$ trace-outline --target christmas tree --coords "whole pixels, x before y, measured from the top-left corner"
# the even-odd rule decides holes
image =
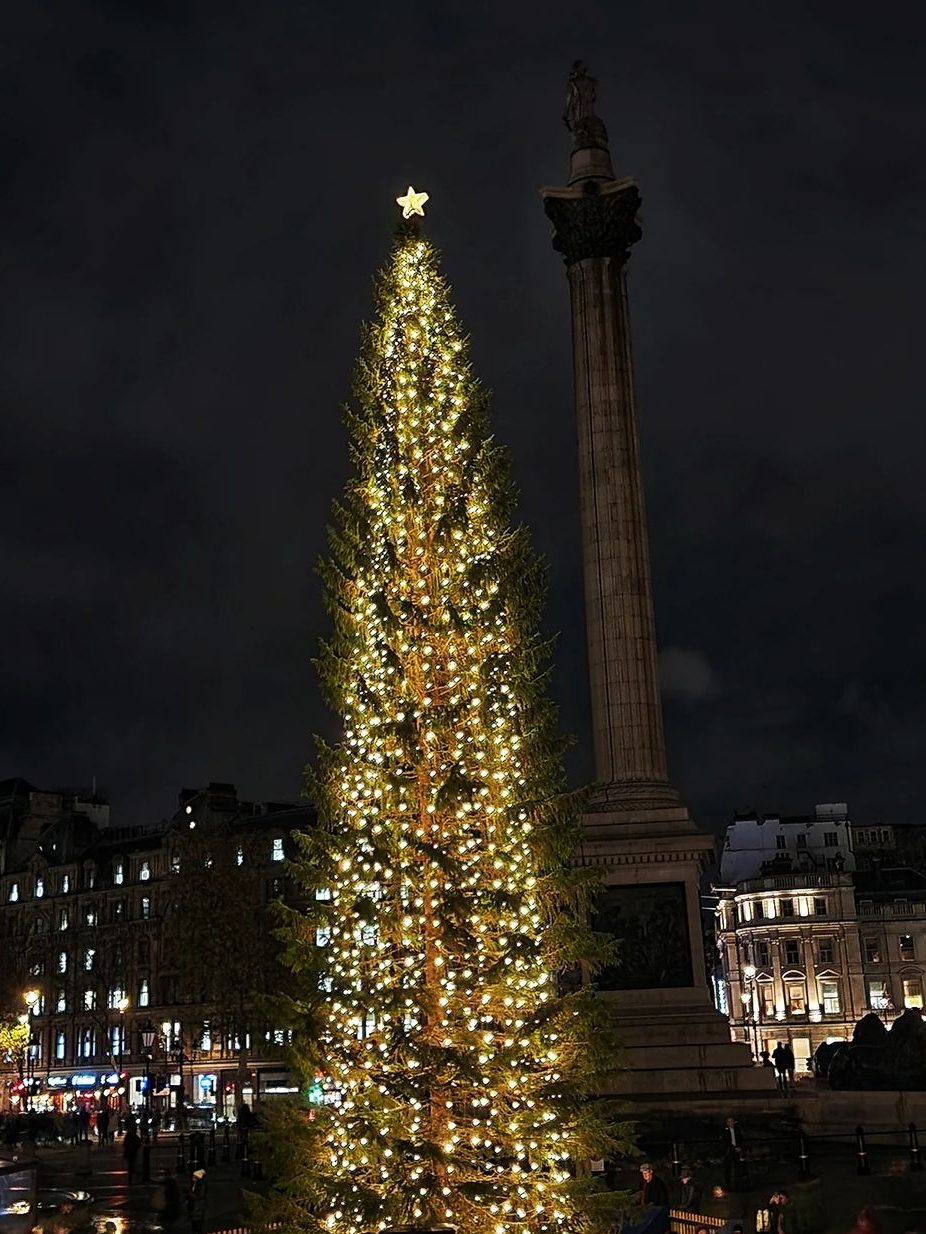
[[[593,1083],[615,1064],[606,1010],[576,980],[565,994],[562,974],[592,971],[607,955],[600,940],[581,924],[586,874],[570,865],[577,841],[577,802],[564,789],[554,711],[545,696],[547,647],[537,632],[544,580],[525,531],[510,526],[513,499],[504,453],[490,438],[486,396],[470,372],[465,341],[433,249],[413,221],[402,225],[378,288],[378,316],[366,333],[347,419],[355,474],[335,512],[331,559],[322,568],[334,630],[320,657],[321,680],[344,729],[339,745],[320,748],[310,785],[320,813],[317,830],[298,838],[302,855],[292,869],[304,896],[303,909],[285,911],[287,958],[303,988],[292,1009],[300,1030],[295,1060],[317,1106],[279,1112],[269,1139],[277,1197],[270,1214],[292,1228],[351,1234],[402,1224],[492,1233],[594,1228],[605,1208],[574,1163],[613,1152],[624,1132],[604,1104],[590,1100]],[[411,191],[399,203],[419,214],[424,197]]]

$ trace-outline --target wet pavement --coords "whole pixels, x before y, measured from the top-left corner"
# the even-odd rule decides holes
[[[160,1210],[162,1199],[161,1182],[167,1170],[177,1178],[184,1201],[184,1213],[170,1229],[182,1234],[190,1229],[185,1210],[185,1198],[190,1179],[191,1169],[177,1170],[177,1136],[161,1134],[156,1145],[152,1145],[150,1182],[141,1182],[141,1158],[139,1154],[134,1182],[129,1183],[120,1141],[102,1148],[96,1143],[74,1147],[58,1145],[39,1146],[33,1151],[38,1167],[39,1192],[60,1189],[88,1192],[92,1198],[89,1205],[79,1203],[66,1222],[69,1229],[94,1228],[101,1234],[142,1234],[146,1231],[160,1231],[165,1229]],[[254,1186],[249,1179],[242,1179],[240,1162],[220,1162],[206,1168],[208,1194],[205,1231],[233,1229],[244,1224],[242,1184],[249,1189]],[[28,1146],[15,1153],[20,1160],[32,1160],[33,1150]],[[50,1231],[54,1213],[42,1214],[42,1225]]]

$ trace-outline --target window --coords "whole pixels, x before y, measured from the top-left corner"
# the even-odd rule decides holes
[[[275,837],[272,842],[272,847],[271,858],[273,862],[284,861],[284,842],[282,837]]]
[[[83,1004],[84,1010],[91,1011],[96,1010],[96,991],[91,987],[84,989]]]
[[[60,884],[61,894],[69,894],[71,884],[70,881],[70,875],[66,873],[62,875]]]
[[[786,850],[787,846],[786,837],[780,834],[776,836],[776,850]]]
[[[88,867],[85,872],[85,884],[86,888],[91,890],[94,889],[96,880],[95,877],[95,869],[92,867]]]
[[[913,935],[905,934],[900,936],[899,941],[900,955],[902,960],[913,960],[915,957],[915,949]]]
[[[150,960],[150,947],[148,938],[141,938],[137,944],[137,960],[140,966],[144,967],[148,965]]]
[[[151,866],[149,860],[144,860],[140,863],[138,875],[140,881],[150,881],[151,877]]]
[[[760,1014],[761,1018],[766,1019],[774,1019],[775,1011],[774,985],[770,982],[760,982],[757,986],[759,996]]]
[[[790,966],[795,966],[800,965],[801,961],[799,940],[793,939],[787,939],[784,945],[785,959],[785,963]]]
[[[67,910],[63,910],[60,911],[58,919],[58,927],[59,931],[67,931],[69,922]]]
[[[179,874],[181,869],[181,862],[179,853],[174,852],[171,857],[171,872],[174,874]]]
[[[66,992],[63,988],[59,988],[57,992],[56,1001],[56,1011],[59,1013],[67,1013],[67,997]]]
[[[753,907],[754,915],[757,920],[760,920],[764,918],[764,909],[763,902],[760,900],[754,903]]]
[[[125,1031],[123,1023],[111,1026],[110,1031],[110,1052],[114,1058],[120,1059],[125,1049]]]
[[[886,980],[882,978],[868,979],[868,1004],[871,1009],[876,1011],[889,1009],[891,1004],[890,996]]]
[[[95,927],[97,922],[97,912],[93,909],[87,909],[85,916],[85,922],[88,927]]]
[[[905,1009],[917,1009],[922,1010],[924,1006],[922,980],[918,977],[902,978],[903,1004]]]
[[[824,833],[824,846],[828,848],[834,848],[838,846],[838,833],[833,831],[828,831]]]
[[[137,1005],[140,1007],[147,1007],[149,1004],[149,982],[147,978],[141,978],[138,983]]]
[[[818,943],[818,962],[821,964],[832,964],[834,961],[834,940],[831,938],[821,938]]]
[[[796,843],[797,849],[802,850],[806,850],[807,846],[807,835],[798,835]]]
[[[39,915],[36,919],[35,924],[35,930],[36,934],[42,934],[45,932],[46,922],[43,915]]]
[[[19,901],[20,895],[19,884],[15,882],[10,885],[8,899],[11,904]]]
[[[80,1030],[79,1047],[79,1054],[82,1059],[90,1059],[94,1058],[96,1051],[95,1028],[86,1026]]]
[[[243,848],[239,845],[237,849],[236,856],[236,863],[240,868],[244,863],[244,852]]]
[[[96,953],[95,948],[88,948],[84,950],[83,966],[85,971],[93,971]]]
[[[58,953],[57,964],[57,969],[58,973],[63,974],[67,972],[68,966],[68,956],[66,952],[62,951]]]
[[[775,901],[770,899],[764,902],[764,917],[770,920],[774,919],[776,915]]]
[[[44,975],[44,961],[40,960],[34,962],[30,967],[30,975],[36,977]]]
[[[819,982],[822,1008],[824,1014],[839,1014],[841,1010],[838,980],[832,979],[824,979]]]
[[[141,917],[146,920],[150,918],[151,900],[149,896],[142,896],[140,904]]]
[[[276,878],[269,880],[267,890],[268,898],[275,898],[281,895],[283,891],[283,880],[280,878]]]
[[[210,1023],[207,1021],[202,1024],[202,1030],[200,1038],[200,1049],[204,1051],[211,1051],[212,1047],[212,1039]]]
[[[111,919],[115,922],[122,922],[125,918],[125,899],[119,899],[114,901],[111,907]]]
[[[756,943],[756,962],[758,966],[766,968],[771,965],[770,948],[769,943],[764,941],[760,941]]]
[[[41,877],[37,877],[35,883],[35,898],[43,898],[44,894],[44,879]]]
[[[866,962],[871,963],[880,963],[882,958],[881,953],[880,940],[875,937],[866,937],[864,941],[865,955]]]
[[[107,1003],[109,1009],[118,1009],[120,1003],[125,997],[125,991],[120,987],[116,986],[110,988],[108,992]]]
[[[316,927],[315,936],[315,941],[317,946],[325,946],[330,942],[331,936],[331,930],[329,926]]]
[[[56,1034],[55,1041],[55,1060],[62,1061],[66,1059],[66,1049],[67,1045],[66,1038],[66,1034],[63,1030],[59,1030]]]
[[[781,905],[782,917],[787,918],[794,917],[795,913],[794,903],[793,899],[781,899]]]
[[[825,898],[819,897],[815,897],[813,901],[814,913],[815,916],[827,916],[827,902]]]
[[[113,881],[115,885],[122,885],[124,882],[124,864],[121,859],[114,862],[113,867]]]
[[[806,1013],[806,1001],[805,986],[803,981],[787,981],[785,985],[786,1007],[790,1014],[800,1015]]]

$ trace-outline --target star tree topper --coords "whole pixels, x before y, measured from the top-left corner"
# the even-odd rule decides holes
[[[429,199],[429,194],[425,192],[416,192],[410,184],[406,195],[397,197],[395,202],[402,207],[402,214],[404,219],[408,219],[415,215],[424,216],[424,205]]]

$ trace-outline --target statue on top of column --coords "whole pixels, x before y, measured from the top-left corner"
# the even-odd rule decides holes
[[[597,80],[589,74],[583,62],[578,60],[574,63],[568,79],[565,109],[563,118],[567,127],[573,135],[573,148],[578,149],[592,146],[607,147],[607,133],[603,121],[596,115],[594,110],[597,94]]]

